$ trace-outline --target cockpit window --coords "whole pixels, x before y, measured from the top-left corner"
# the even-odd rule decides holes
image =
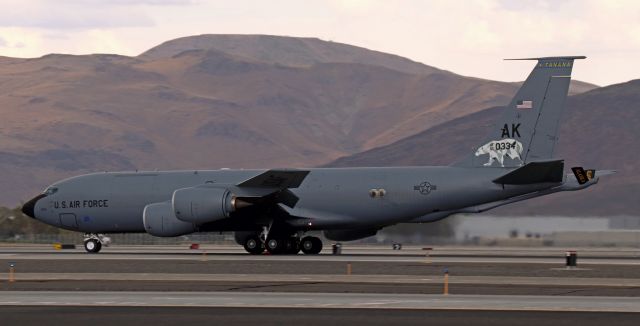
[[[44,193],[46,195],[52,195],[58,191],[58,188],[56,187],[50,187],[46,189]]]

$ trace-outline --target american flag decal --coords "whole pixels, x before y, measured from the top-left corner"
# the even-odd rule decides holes
[[[519,100],[518,102],[517,100],[516,107],[518,109],[532,109],[533,107],[533,101],[529,100]]]

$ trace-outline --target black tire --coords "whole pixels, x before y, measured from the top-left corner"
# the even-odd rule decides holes
[[[317,237],[307,236],[300,241],[300,247],[302,251],[306,254],[318,254],[321,252],[322,248],[323,245],[321,240]]]
[[[267,251],[271,254],[280,254],[285,252],[286,251],[287,243],[287,239],[279,238],[275,237],[271,237],[266,239],[265,246]]]
[[[261,254],[264,250],[264,246],[262,242],[257,235],[251,235],[246,238],[243,245],[245,250],[250,254],[257,255],[257,254]]]
[[[319,254],[321,251],[323,247],[323,244],[320,238],[314,237],[312,237],[312,238],[314,242],[314,248],[311,253],[312,254]]]
[[[102,245],[101,242],[96,239],[89,239],[84,242],[84,244],[85,250],[89,253],[98,253],[101,249]]]

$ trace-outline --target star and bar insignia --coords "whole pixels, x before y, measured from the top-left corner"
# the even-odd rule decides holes
[[[423,182],[418,185],[414,186],[414,190],[418,191],[423,195],[427,195],[432,191],[437,189],[437,186],[430,183],[431,182],[426,181],[424,182]]]

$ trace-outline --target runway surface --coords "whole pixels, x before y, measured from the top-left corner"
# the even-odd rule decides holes
[[[0,291],[0,305],[23,306],[155,306],[190,307],[241,307],[270,308],[334,308],[365,309],[372,308],[397,309],[509,310],[532,311],[587,311],[610,312],[640,312],[640,301],[636,298],[614,297],[592,297],[570,296],[565,297],[549,296],[534,296],[444,295],[388,294],[382,296],[378,294],[351,293],[347,294],[327,293],[297,293],[277,292],[266,295],[254,292],[227,292],[205,293],[179,292],[109,292],[43,291]]]
[[[251,275],[274,274],[301,275],[339,275],[345,274],[350,263],[353,275],[404,275],[425,276],[442,275],[446,268],[452,276],[490,276],[572,278],[613,278],[640,279],[640,266],[633,264],[593,264],[580,261],[577,268],[565,269],[564,260],[558,259],[544,263],[522,263],[508,259],[498,262],[493,261],[461,262],[440,261],[433,259],[416,258],[411,260],[388,260],[383,256],[362,260],[360,256],[341,256],[339,261],[329,255],[318,255],[312,260],[300,259],[296,256],[262,256],[257,259],[253,256],[247,255],[227,256],[201,255],[182,257],[165,256],[161,259],[154,259],[142,254],[130,259],[117,258],[112,255],[63,254],[59,255],[48,255],[39,259],[16,256],[8,257],[0,255],[0,268],[13,262],[18,273],[99,273],[198,274],[246,274]]]
[[[49,325],[53,321],[66,326],[107,325],[139,325],[150,324],[155,326],[174,325],[224,325],[273,326],[303,324],[307,326],[342,325],[372,325],[376,326],[403,325],[439,325],[510,326],[515,325],[530,326],[549,325],[560,326],[564,325],[597,326],[603,325],[634,326],[640,324],[640,313],[579,312],[489,311],[459,310],[414,310],[392,309],[337,309],[253,308],[212,308],[190,307],[107,307],[23,306],[0,306],[0,316],[7,325],[36,326]]]
[[[308,261],[341,262],[351,261],[366,262],[421,262],[425,260],[428,252],[430,261],[437,263],[500,263],[543,264],[564,263],[565,250],[557,248],[506,248],[436,247],[426,251],[421,247],[410,246],[400,250],[392,250],[388,247],[374,246],[365,246],[343,247],[342,255],[331,255],[331,248],[325,248],[321,255],[247,255],[241,246],[203,246],[197,250],[189,250],[187,244],[181,247],[175,246],[115,246],[104,248],[101,253],[93,255],[87,254],[81,248],[69,250],[55,250],[50,246],[37,245],[16,247],[0,246],[0,259],[42,260],[50,259],[53,254],[56,260],[70,259],[74,260],[89,259],[112,260],[198,260],[204,255],[210,260],[233,261]],[[579,261],[584,264],[629,265],[640,266],[640,249],[620,249],[616,250],[606,249],[580,248],[579,253]]]
[[[384,247],[345,247],[342,255],[330,255],[326,250],[320,255],[247,255],[237,246],[204,246],[197,250],[190,250],[185,246],[112,246],[97,254],[87,254],[81,249],[59,251],[41,246],[0,246],[0,314],[6,312],[20,324],[38,324],[39,318],[26,312],[51,312],[50,306],[56,306],[55,313],[70,326],[84,317],[83,313],[97,314],[112,322],[118,322],[118,316],[129,316],[130,320],[149,318],[142,311],[161,311],[164,318],[153,318],[153,323],[161,325],[171,320],[211,321],[252,324],[279,321],[283,323],[297,316],[307,323],[307,316],[319,316],[316,324],[328,324],[336,315],[351,323],[381,324],[437,322],[441,324],[471,322],[482,325],[477,316],[486,316],[484,323],[494,325],[546,323],[551,320],[558,324],[579,322],[585,326],[601,319],[623,325],[629,321],[640,321],[640,258],[638,249],[579,249],[578,268],[565,268],[564,250],[556,248],[434,248],[428,251],[416,246],[397,251]],[[448,273],[449,296],[443,296],[444,270]],[[14,264],[13,282],[9,282],[8,263]],[[15,316],[17,312],[25,312],[20,318]]]
[[[578,268],[567,269],[564,265],[564,251],[553,248],[434,248],[431,252],[440,252],[441,257],[427,257],[419,247],[399,251],[378,247],[355,247],[341,255],[248,255],[236,246],[211,246],[197,251],[173,246],[112,246],[97,254],[88,254],[80,250],[56,250],[48,246],[25,246],[21,247],[0,247],[0,267],[13,263],[15,283],[0,283],[0,291],[19,290],[136,291],[229,291],[355,293],[387,293],[436,294],[442,292],[444,270],[448,271],[451,291],[456,294],[561,295],[640,297],[640,259],[636,258],[637,250],[589,250],[592,259],[580,259]],[[8,273],[0,273],[0,279],[8,280]],[[554,258],[539,258],[553,253],[558,255]],[[526,259],[527,252],[536,258]],[[502,252],[503,257],[492,257]],[[351,275],[346,275],[350,265]]]
[[[109,278],[92,275],[68,275],[48,279],[39,275],[22,275],[17,275],[15,283],[4,282],[0,283],[0,292],[22,290],[37,291],[63,291],[67,290],[84,291],[173,291],[208,292],[230,291],[237,292],[293,292],[337,293],[420,294],[443,294],[443,285],[442,278],[437,278],[418,280],[414,283],[404,280],[387,282],[383,280],[374,282],[364,277],[354,276],[347,280],[328,280],[311,276],[293,276],[291,280],[277,281],[254,281],[252,277],[248,277],[234,281],[230,280],[213,281],[188,279],[180,280],[181,274],[171,276],[164,279],[151,277],[146,279],[147,274],[133,276],[116,274]],[[513,285],[507,280],[488,279],[484,282],[480,279],[457,279],[453,276],[449,285],[449,291],[456,294],[493,295],[508,295],[605,296],[640,297],[640,287],[633,285],[627,279],[619,283],[612,279],[610,286],[598,284],[598,280],[586,279],[582,282],[571,282],[560,284],[542,279],[534,279],[530,281],[514,280]],[[123,280],[113,280],[121,276]]]

